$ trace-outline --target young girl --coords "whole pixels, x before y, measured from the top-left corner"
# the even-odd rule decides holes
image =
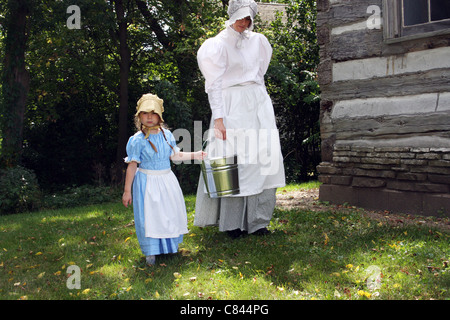
[[[193,152],[180,152],[180,151],[171,132],[160,125],[164,122],[162,115],[164,108],[162,99],[152,94],[144,94],[137,104],[137,111],[135,115],[135,121],[138,132],[129,139],[126,149],[127,153],[125,160],[128,165],[126,173],[126,179],[122,201],[125,207],[133,203],[136,233],[142,251],[146,258],[147,264],[151,265],[155,264],[155,256],[160,254],[177,253],[179,244],[183,241],[183,234],[188,233],[187,224],[187,216],[183,194],[176,177],[170,167],[170,161],[196,159],[201,160],[206,155],[203,151]]]

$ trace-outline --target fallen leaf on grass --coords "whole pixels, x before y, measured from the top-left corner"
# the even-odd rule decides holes
[[[370,299],[372,295],[368,292],[361,290],[360,289],[357,293],[359,296],[368,298]]]
[[[339,298],[341,297],[341,294],[335,289],[334,293],[334,297]]]
[[[324,234],[325,240],[324,241],[324,245],[327,245],[329,241],[329,238],[327,234],[325,232]]]

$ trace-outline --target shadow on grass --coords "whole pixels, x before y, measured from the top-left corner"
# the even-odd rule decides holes
[[[286,211],[276,210],[270,227],[272,234],[265,236],[248,236],[235,240],[230,239],[225,233],[218,232],[216,228],[191,228],[191,237],[186,240],[184,262],[186,266],[180,269],[194,277],[201,271],[210,271],[203,277],[205,282],[217,280],[214,286],[203,285],[204,291],[211,290],[215,295],[206,295],[211,298],[254,299],[338,299],[379,298],[383,299],[448,298],[449,271],[442,261],[448,260],[450,253],[448,241],[450,235],[426,229],[415,227],[396,228],[365,218],[356,209],[345,212]],[[378,277],[377,290],[373,290],[368,281]],[[378,274],[370,274],[371,266],[380,271]],[[197,296],[205,299],[205,292]],[[216,294],[224,290],[226,294]],[[186,297],[193,298],[191,293]],[[227,286],[235,291],[228,290]]]
[[[215,227],[201,228],[192,226],[195,198],[187,198],[187,205],[190,231],[185,237],[178,254],[158,257],[156,266],[146,266],[135,235],[132,210],[126,209],[120,204],[108,204],[14,216],[2,217],[0,231],[1,248],[0,261],[0,298],[5,299],[105,299],[265,299],[424,299],[449,299],[450,272],[447,264],[450,257],[449,234],[418,226],[394,227],[366,218],[356,209],[334,212],[332,207],[327,212],[320,212],[276,209],[269,228],[273,232],[265,236],[248,236],[233,240]],[[67,267],[74,264],[81,268],[81,289],[67,289]],[[379,289],[369,290],[367,280],[374,274],[367,274],[370,266],[379,267]]]

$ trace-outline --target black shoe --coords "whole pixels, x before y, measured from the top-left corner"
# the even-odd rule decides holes
[[[261,228],[251,234],[254,235],[261,236],[270,234],[270,232],[271,231],[267,230],[267,228]]]
[[[233,229],[235,230],[226,231],[229,236],[233,239],[236,239],[240,237],[246,233],[246,232],[239,229]]]

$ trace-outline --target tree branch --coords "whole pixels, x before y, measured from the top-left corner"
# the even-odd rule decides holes
[[[146,20],[150,28],[155,34],[158,40],[163,46],[164,47],[168,49],[172,49],[172,46],[170,44],[170,40],[166,35],[161,27],[158,23],[157,21],[152,15],[145,2],[141,0],[135,0],[136,3],[141,13]]]

